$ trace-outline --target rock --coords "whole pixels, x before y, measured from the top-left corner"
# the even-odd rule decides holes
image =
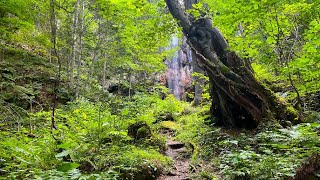
[[[184,143],[176,141],[170,141],[166,144],[172,149],[179,149],[184,147]]]
[[[176,176],[176,173],[171,171],[166,174],[169,176]]]
[[[151,133],[151,128],[144,122],[137,122],[133,124],[128,127],[128,135],[133,138],[136,139],[148,138],[151,137],[152,131]]]

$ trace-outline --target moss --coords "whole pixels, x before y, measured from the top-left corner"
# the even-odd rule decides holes
[[[284,83],[285,82],[280,82],[272,83],[271,81],[270,85],[269,85],[271,90],[275,92],[282,92],[289,87],[289,85]]]
[[[161,124],[161,128],[163,129],[167,129],[175,131],[180,129],[180,125],[175,122],[171,121],[162,121]]]
[[[287,105],[286,107],[287,115],[293,116],[292,115],[296,118],[292,119],[296,121],[297,120],[298,120],[299,115],[298,111],[291,106],[292,105]]]
[[[288,121],[291,122],[295,121],[295,123],[298,123],[299,119],[299,113],[291,104],[287,103],[286,99],[277,95],[277,94],[272,91],[268,87],[264,85],[265,91],[265,92],[270,98],[270,103],[272,111],[276,112],[275,116],[274,116],[278,121],[281,120],[282,120],[282,122]]]
[[[204,179],[217,180],[219,179],[216,174],[212,173],[213,172],[209,172],[205,170],[201,172],[200,173],[201,179]]]
[[[144,126],[140,127],[137,131],[137,133],[136,137],[137,139],[146,138],[151,136],[151,130],[149,126]]]
[[[128,135],[133,138],[136,139],[146,138],[151,136],[151,128],[145,123],[147,122],[137,122],[133,124],[128,127]]]
[[[148,139],[146,139],[145,144],[147,146],[151,146],[157,150],[162,153],[165,153],[166,149],[167,151],[166,139],[165,137],[158,134],[152,134],[152,136]]]
[[[153,149],[149,149],[145,147],[143,149],[132,146],[130,148],[129,146],[124,149],[122,148],[118,149],[118,146],[113,152],[117,151],[116,154],[118,155],[115,159],[115,163],[119,166],[115,166],[114,171],[120,172],[121,176],[119,179],[134,179],[138,180],[149,179],[155,179],[161,173],[167,169],[172,166],[172,160],[168,157],[161,154],[157,151]]]
[[[231,70],[226,66],[221,66],[220,69],[222,72],[223,73],[227,73]]]

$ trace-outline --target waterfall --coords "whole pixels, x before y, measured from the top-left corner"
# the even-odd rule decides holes
[[[192,53],[190,48],[186,42],[186,38],[184,37],[182,38],[182,42],[183,43],[179,44],[179,39],[176,35],[171,38],[171,42],[169,48],[171,49],[175,48],[180,47],[178,51],[176,51],[172,59],[167,59],[165,62],[168,68],[167,72],[166,73],[166,83],[172,94],[179,100],[186,100],[186,93],[189,89],[190,92],[191,84],[191,71]]]

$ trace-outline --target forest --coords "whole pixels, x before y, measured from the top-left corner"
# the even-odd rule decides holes
[[[124,180],[259,180],[320,180],[320,0],[75,0],[0,0],[0,179],[70,179],[93,180],[97,179]]]

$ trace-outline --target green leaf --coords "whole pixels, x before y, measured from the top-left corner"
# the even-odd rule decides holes
[[[69,155],[69,151],[67,150],[65,150],[60,153],[58,153],[55,157],[57,158],[61,158],[66,156]]]
[[[69,143],[61,143],[63,144],[60,144],[56,147],[60,148],[65,149],[71,149],[69,148],[73,145]]]
[[[81,164],[73,163],[65,163],[57,167],[57,170],[60,171],[65,172],[78,168],[80,165]]]

